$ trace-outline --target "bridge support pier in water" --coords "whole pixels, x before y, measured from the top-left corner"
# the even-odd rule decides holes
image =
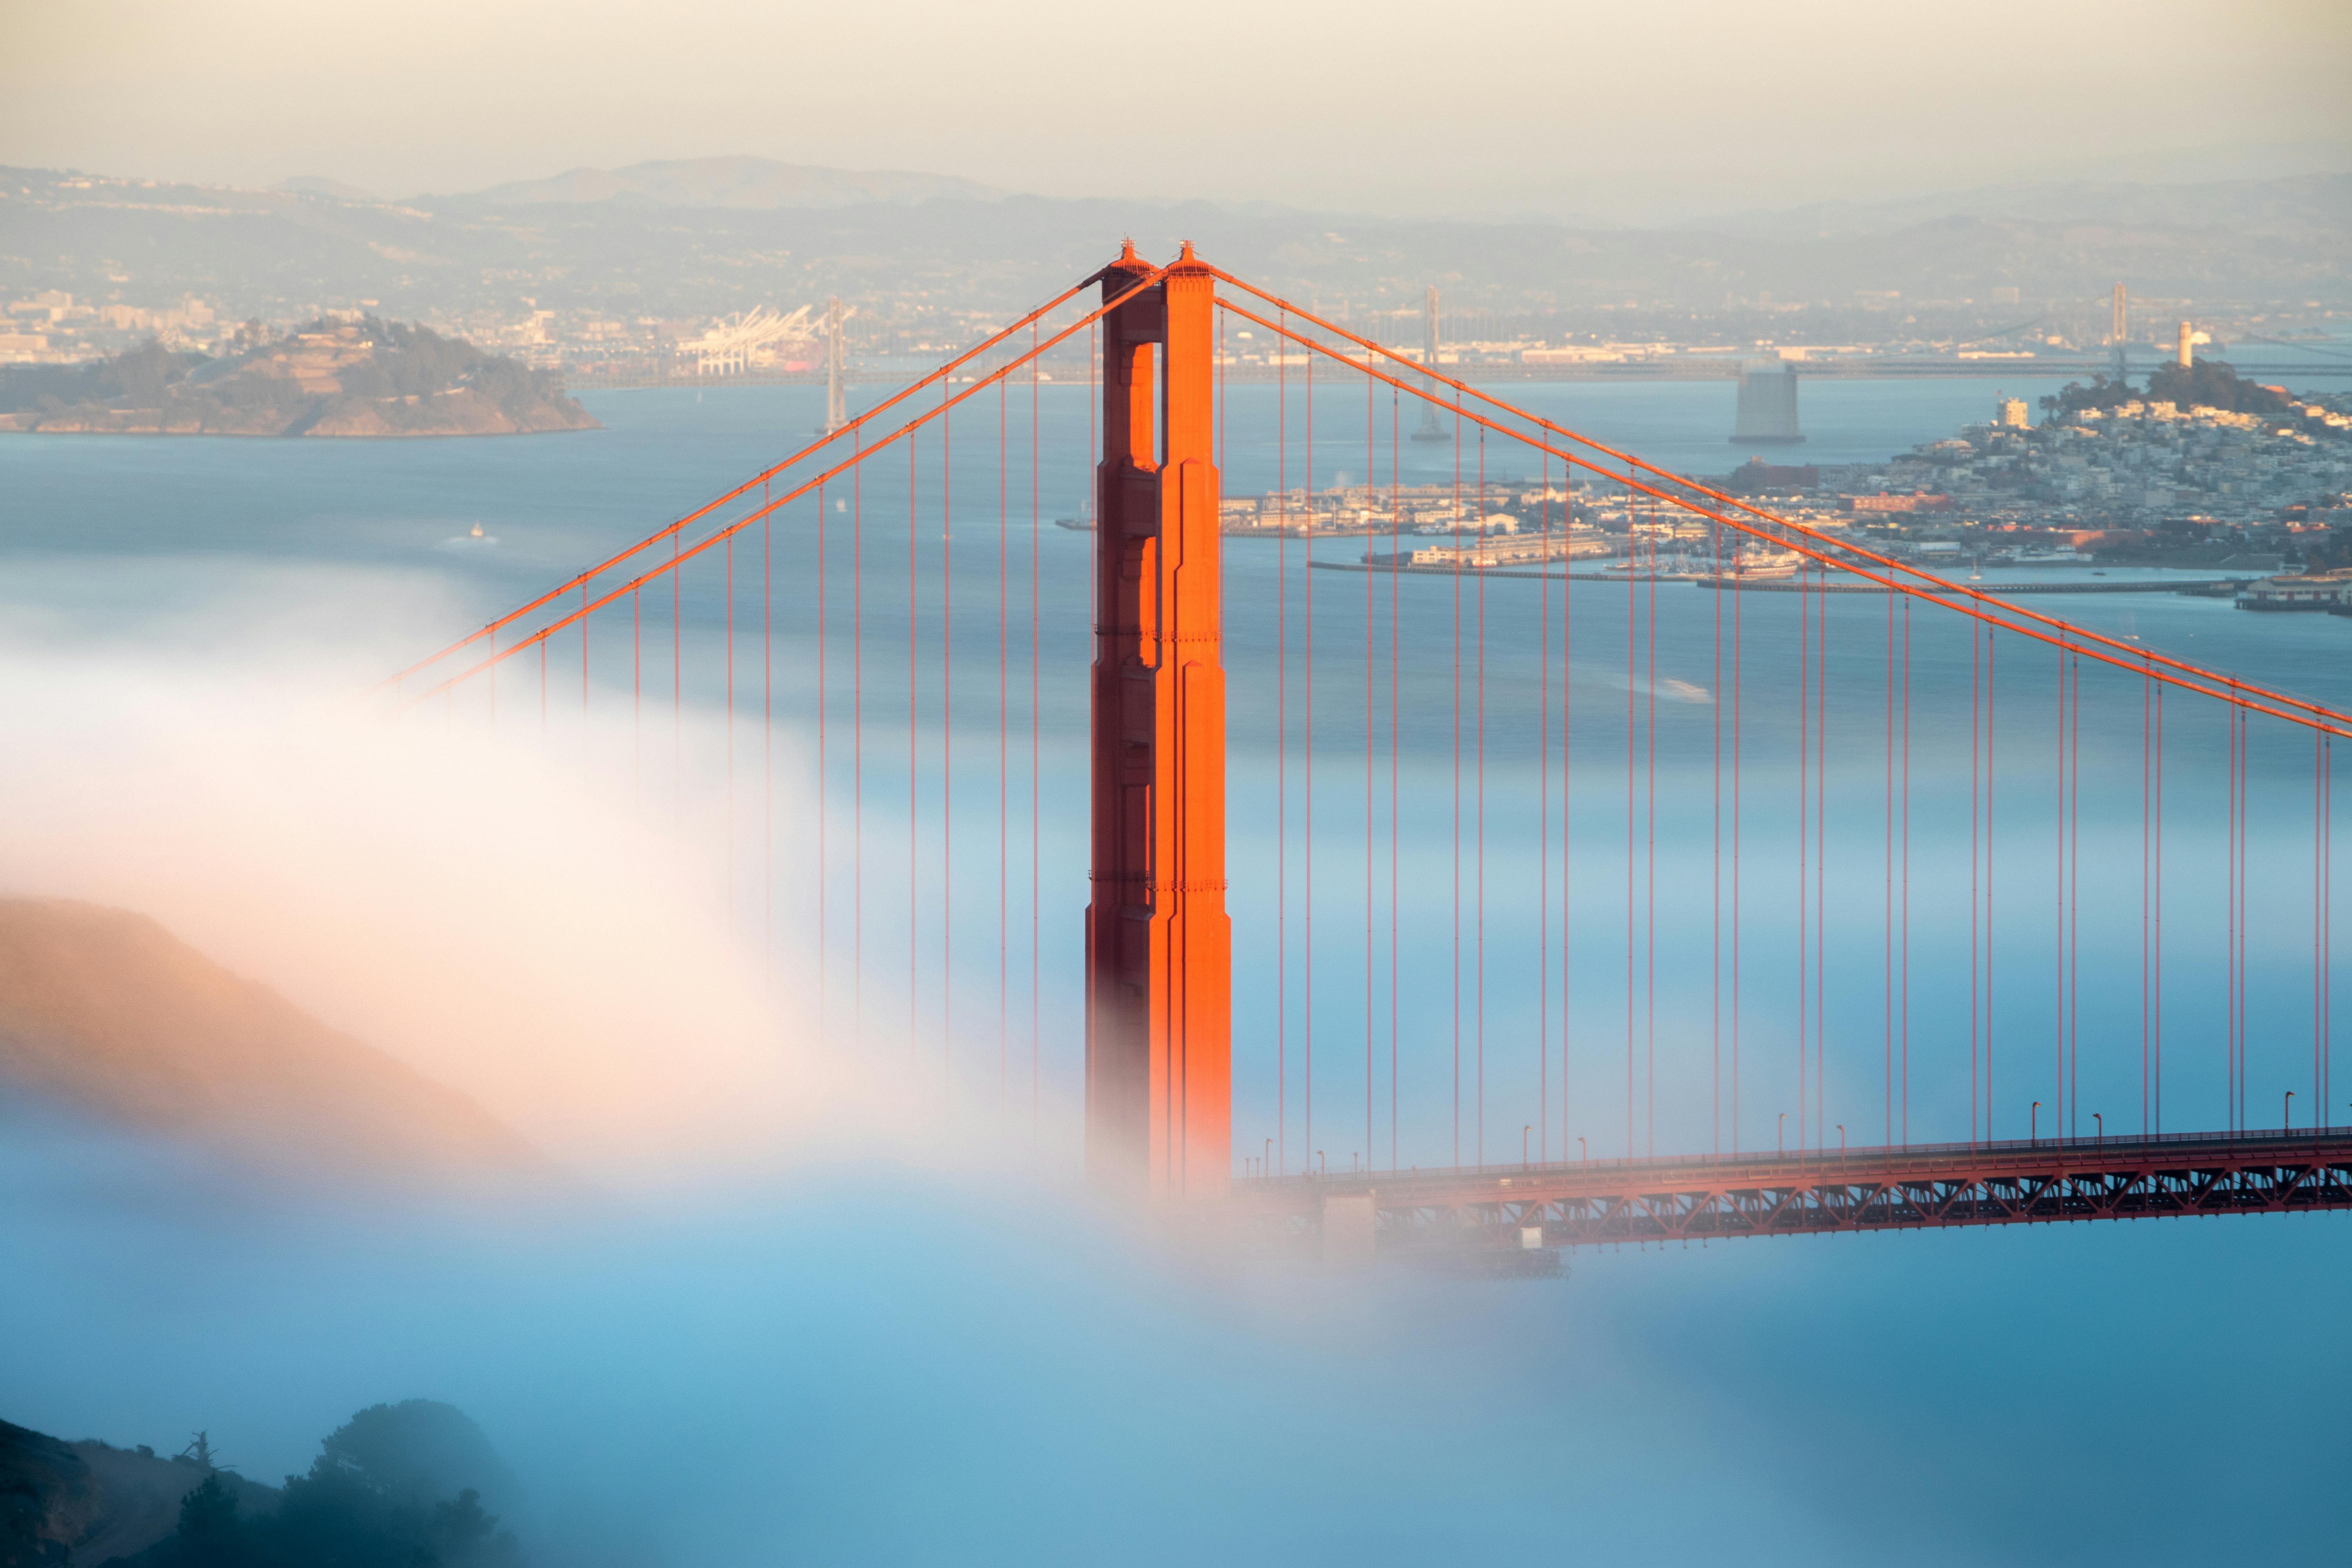
[[[1224,866],[1225,696],[1222,656],[1218,474],[1213,462],[1213,278],[1187,247],[1160,279],[1105,317],[1102,371],[1104,444],[1097,476],[1096,654],[1091,675],[1092,890],[1086,921],[1087,1159],[1091,1178],[1112,1189],[1171,1198],[1223,1195],[1231,1182],[1231,941]],[[1130,247],[1103,276],[1104,299],[1118,298],[1150,274]]]

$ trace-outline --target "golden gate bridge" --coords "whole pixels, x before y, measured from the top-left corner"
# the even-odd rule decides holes
[[[394,706],[608,752],[643,785],[649,743],[678,768],[689,659],[688,590],[719,595],[723,703],[728,851],[756,856],[763,941],[782,907],[813,938],[819,1029],[875,1049],[885,1022],[1036,1116],[1044,1022],[1044,651],[1079,608],[1044,594],[1040,359],[1086,342],[1093,528],[1083,1016],[1086,1166],[1095,1184],[1352,1256],[1421,1247],[1534,1251],[1589,1244],[2352,1207],[2352,1130],[2332,1117],[2332,740],[2352,732],[2347,713],[2019,604],[1653,466],[1365,338],[1193,256],[1154,266],[1128,248],[1113,262],[825,436],[392,678]],[[1232,625],[1219,529],[1223,468],[1271,439],[1277,495],[1345,442],[1364,484],[1403,489],[1409,409],[1441,422],[1464,520],[1530,469],[1546,510],[1574,484],[1603,489],[1642,516],[1624,586],[1544,582],[1532,637],[1521,606],[1490,637],[1487,575],[1367,573],[1318,597],[1282,532],[1270,616]],[[1663,598],[1640,560],[1676,527],[1799,554],[1814,571],[1759,607],[1738,589]],[[814,812],[778,819],[775,736],[779,614],[813,719]],[[1271,428],[1235,428],[1221,343],[1229,325],[1283,344]],[[1246,790],[1250,855],[1229,866],[1229,706],[1271,718],[1275,779]],[[994,605],[954,605],[959,520],[993,569]],[[2278,976],[2308,970],[2308,1063]],[[2202,1131],[2167,1130],[2166,1088],[2198,1107]],[[978,613],[981,676],[957,681]],[[779,522],[803,549],[775,576]]]

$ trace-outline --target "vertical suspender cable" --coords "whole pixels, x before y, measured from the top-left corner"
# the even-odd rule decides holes
[[[1000,1114],[1009,1100],[1009,450],[1008,418],[1009,378],[999,381],[999,645],[998,648],[999,707],[998,826],[999,829],[999,988],[998,1026],[1000,1061]]]
[[[1737,1155],[1740,1148],[1741,1078],[1742,837],[1743,826],[1742,759],[1744,718],[1744,584],[1735,578],[1729,585],[1734,588],[1732,686],[1732,836],[1730,994],[1731,1034],[1731,1150]],[[1734,545],[1739,558],[1745,558],[1745,542]]]
[[[1814,866],[1814,1007],[1815,1053],[1813,1084],[1815,1096],[1814,1134],[1820,1147],[1826,1149],[1825,1061],[1826,1003],[1825,978],[1826,927],[1825,870],[1828,857],[1826,830],[1828,685],[1827,623],[1829,616],[1829,582],[1824,574],[1822,595],[1818,598],[1820,623],[1817,635],[1815,742],[1816,747]]]
[[[1454,548],[1452,577],[1453,648],[1451,735],[1453,778],[1452,958],[1453,1164],[1460,1167],[1461,941],[1461,583],[1464,524],[1461,492],[1461,422],[1457,392],[1454,422],[1453,535]]]
[[[642,809],[642,591],[641,587],[631,593],[632,619],[633,804]],[[498,671],[495,665],[491,671],[492,689],[494,693]]]
[[[776,553],[774,550],[774,516],[760,519],[760,963],[772,967],[776,960]],[[825,706],[831,694],[825,687],[825,487],[820,483],[816,489],[816,1040],[823,1045],[825,1036],[825,899],[828,865],[825,839],[828,780],[825,776]]]
[[[1574,792],[1570,722],[1572,712],[1572,584],[1567,580],[1565,564],[1573,558],[1564,554],[1560,654],[1562,668],[1561,690],[1560,892],[1561,921],[1560,959],[1561,1073],[1560,1078],[1562,1147],[1563,1160],[1571,1139],[1570,1040],[1571,1037],[1570,943],[1572,939],[1570,810]],[[1572,537],[1575,485],[1572,468],[1563,474],[1563,530]]]
[[[1040,377],[1035,353],[1039,328],[1033,322],[1031,452],[1032,509],[1030,549],[1030,776],[1031,918],[1030,1036],[1033,1131],[1038,1116],[1040,1095],[1040,939],[1041,729],[1039,660],[1041,645],[1039,606],[1041,574],[1040,438]]]
[[[725,541],[723,549],[725,666],[724,772],[726,791],[724,821],[728,921],[731,931],[737,919],[734,746],[736,723],[734,613],[736,608],[733,564],[735,536],[730,533]]]
[[[939,1069],[941,1086],[947,1085],[955,1041],[955,517],[950,508],[955,499],[955,447],[952,443],[952,414],[940,414],[939,420]],[[949,384],[940,384],[940,402],[946,402]]]
[[[1709,984],[1710,1025],[1710,1152],[1721,1153],[1722,1027],[1722,719],[1724,700],[1722,633],[1722,533],[1720,522],[1710,522],[1709,538],[1710,563],[1717,578],[1712,602],[1712,667],[1710,690],[1712,758],[1711,799],[1710,965]]]
[[[2066,809],[2067,755],[2065,744],[2067,710],[2067,669],[2063,648],[2057,650],[2055,720],[2055,852],[2053,861],[2055,881],[2053,947],[2056,1079],[2054,1090],[2055,1126],[2065,1128],[2065,967],[2066,850]]]
[[[1279,338],[1275,346],[1277,376],[1277,570],[1276,583],[1277,640],[1277,847],[1276,1037],[1277,1040],[1277,1103],[1276,1168],[1286,1171],[1287,1010],[1287,870],[1291,853],[1287,831],[1287,701],[1289,683],[1287,658],[1287,547],[1291,526],[1287,484],[1287,342]]]
[[[681,815],[683,808],[682,659],[682,584],[683,567],[680,563],[678,536],[674,531],[671,535],[672,554],[669,574],[673,588],[673,816]]]
[[[1635,1139],[1636,905],[1636,717],[1638,710],[1637,656],[1639,620],[1639,537],[1633,528],[1637,500],[1629,478],[1626,498],[1628,528],[1625,672],[1626,681],[1625,749],[1625,1079],[1626,1099],[1625,1158],[1632,1159],[1639,1152]]]
[[[862,488],[863,460],[852,468],[852,655],[853,673],[852,716],[853,745],[852,797],[852,929],[851,932],[852,1033],[862,1053],[863,938],[863,693]],[[862,458],[862,426],[851,426],[853,454]]]
[[[1400,731],[1401,618],[1400,574],[1392,571],[1390,576],[1390,781],[1389,1006],[1391,1071],[1391,1148],[1390,1169],[1399,1169],[1400,1080],[1399,972]],[[1401,393],[1391,387],[1391,554],[1401,551]]]
[[[1644,1155],[1654,1156],[1655,1085],[1655,1047],[1656,770],[1656,657],[1657,509],[1654,499],[1651,508],[1653,521],[1644,621],[1647,657],[1644,704],[1644,826],[1643,953]]]
[[[1812,585],[1807,574],[1799,577],[1800,667],[1798,721],[1799,842],[1797,946],[1797,1041],[1799,1047],[1800,1151],[1805,1147],[1809,1111],[1809,1003],[1807,958],[1810,936],[1811,782]]]
[[[1375,915],[1374,777],[1375,621],[1374,580],[1369,572],[1364,577],[1363,630],[1364,874],[1364,997],[1365,1095],[1364,1165],[1369,1172],[1375,1160],[1374,1018]],[[1376,460],[1376,384],[1370,376],[1366,376],[1366,461],[1364,492],[1367,511],[1375,498],[1374,467]]]
[[[908,661],[907,729],[908,774],[908,786],[907,854],[908,897],[907,918],[907,956],[908,981],[907,1003],[907,1047],[910,1053],[919,1047],[919,873],[918,799],[919,673],[919,641],[917,616],[917,546],[919,528],[917,514],[917,442],[910,434],[908,439],[908,495],[906,611]]]
[[[1309,1153],[1314,1148],[1313,1119],[1314,1000],[1315,955],[1313,926],[1315,884],[1314,876],[1315,765],[1314,562],[1314,354],[1306,356],[1304,476],[1306,568],[1302,577],[1304,624],[1303,848],[1304,852],[1303,986],[1303,1132]]]

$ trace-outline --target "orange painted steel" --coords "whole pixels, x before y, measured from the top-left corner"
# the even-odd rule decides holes
[[[955,372],[1040,321],[1101,278],[1098,272],[1083,280],[839,427],[829,430],[792,455],[660,530],[578,574],[539,596],[378,683],[374,690],[397,687],[406,679],[526,616],[665,540],[676,538],[695,522],[748,494],[754,487],[763,487],[797,464],[845,436],[854,439],[865,426],[928,386],[951,378]]]
[[[1443,374],[1232,275],[1213,268],[1216,278],[1367,352],[1359,362],[1308,336],[1223,300],[1220,307],[1444,410],[1607,478],[1617,484],[1757,538],[1765,539],[1896,592],[1954,609],[1986,622],[2252,711],[2260,711],[2327,733],[2352,736],[2352,715],[2188,663],[2018,605],[2002,604],[2000,616],[1990,613],[1983,592],[1848,541],[1832,539],[1816,530],[1633,457]],[[1422,386],[1381,372],[1371,363],[1374,355],[1391,361],[1422,380],[1435,383],[1628,467],[1622,475],[1445,401]],[[1675,494],[1633,480],[1634,469],[1787,531],[1778,536]],[[1858,566],[1857,560],[1932,586],[1925,589]]]
[[[1091,679],[1092,894],[1086,919],[1087,1164],[1092,1179],[1112,1190],[1184,1199],[1222,1196],[1231,1183],[1231,930],[1224,900],[1225,692],[1222,657],[1218,473],[1213,462],[1214,278],[1187,247],[1154,286],[1133,291],[1152,274],[1129,247],[1102,276],[1105,299],[1133,295],[1104,317],[1104,443],[1097,477],[1096,654]]]
[[[1222,299],[1218,307],[1286,339],[1477,425],[1609,479],[1631,494],[1643,494],[1896,593],[1961,613],[1984,623],[2225,703],[2241,712],[2260,712],[2325,733],[2352,738],[2352,715],[2141,648],[2054,617],[1996,601],[1984,593],[1726,497],[1725,504],[1771,524],[1777,532],[1617,472],[1471,410],[1444,402],[1404,378],[1381,372],[1370,358],[1354,360],[1317,339]],[[1482,393],[1486,405],[1599,451],[1611,450]],[[1717,492],[1629,458],[1627,464],[1711,498]],[[1392,359],[1391,352],[1314,318],[1315,323]],[[1448,385],[1465,391],[1459,383],[1440,377]]]
[[[818,490],[830,482],[860,468],[865,461],[952,411],[959,405],[975,397],[1103,318],[1115,305],[1108,302],[972,383],[904,425],[783,494],[763,503],[731,524],[679,551],[675,542],[676,528],[664,531],[673,539],[673,554],[656,566],[541,626],[524,638],[483,658],[400,702],[404,710],[433,699],[533,647],[543,647],[549,637],[667,574],[675,579],[682,565],[798,500]],[[1158,277],[1157,269],[1149,269],[1142,278],[1127,279],[1121,294],[1138,292]],[[520,616],[552,598],[551,594],[515,613]],[[451,650],[413,667],[410,672],[430,666]],[[450,647],[462,648],[476,639],[467,638]],[[634,549],[613,559],[616,561],[635,552]],[[572,580],[574,586],[593,573]],[[892,404],[904,400],[902,395],[890,400]]]

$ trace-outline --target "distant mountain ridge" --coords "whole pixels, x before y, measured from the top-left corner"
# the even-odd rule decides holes
[[[2314,300],[2318,310],[2352,308],[2352,231],[2340,175],[2166,186],[2076,185],[2101,195],[2088,211],[2054,219],[2000,214],[2070,209],[2041,186],[1758,213],[1675,228],[1569,227],[1559,223],[1383,218],[1239,203],[1174,203],[1000,195],[940,175],[863,175],[722,158],[638,167],[701,173],[644,174],[637,195],[596,195],[609,186],[572,175],[401,204],[0,167],[0,260],[22,288],[166,306],[192,294],[272,321],[359,304],[387,316],[456,319],[549,310],[690,321],[768,305],[853,299],[868,321],[952,310],[996,314],[1025,309],[1104,262],[1129,235],[1146,256],[1169,256],[1188,238],[1221,265],[1279,292],[1342,313],[1416,309],[1433,282],[1452,311],[1584,312],[1575,331],[1646,330],[1633,310],[1665,312],[1658,325],[1685,331],[1691,312],[1738,312],[1754,300],[1840,302],[1844,317],[1813,317],[1802,330],[1837,342],[1891,324],[1856,315],[1857,302],[1916,301],[2073,301],[2101,323],[2107,289],[2125,279],[2135,298],[2182,300],[2185,314]],[[1733,335],[1761,338],[1791,323],[1759,315],[1725,321]],[[883,191],[891,196],[832,205],[761,204]]]
[[[2344,235],[2352,231],[2352,173],[2321,173],[2273,179],[2214,181],[2176,184],[2075,181],[2000,185],[1879,200],[1821,202],[1690,220],[1676,226],[1678,229],[1779,237],[1883,234],[1956,218],[2067,226],[2111,225],[2177,228],[2222,226],[2250,233]]]
[[[870,204],[908,205],[940,199],[995,201],[1008,194],[961,177],[901,171],[856,171],[787,163],[761,157],[739,155],[644,163],[614,170],[579,167],[551,177],[509,183],[452,196],[413,197],[414,205],[431,206],[457,203],[488,205],[639,202],[658,206],[732,208],[744,210],[824,209]]]

